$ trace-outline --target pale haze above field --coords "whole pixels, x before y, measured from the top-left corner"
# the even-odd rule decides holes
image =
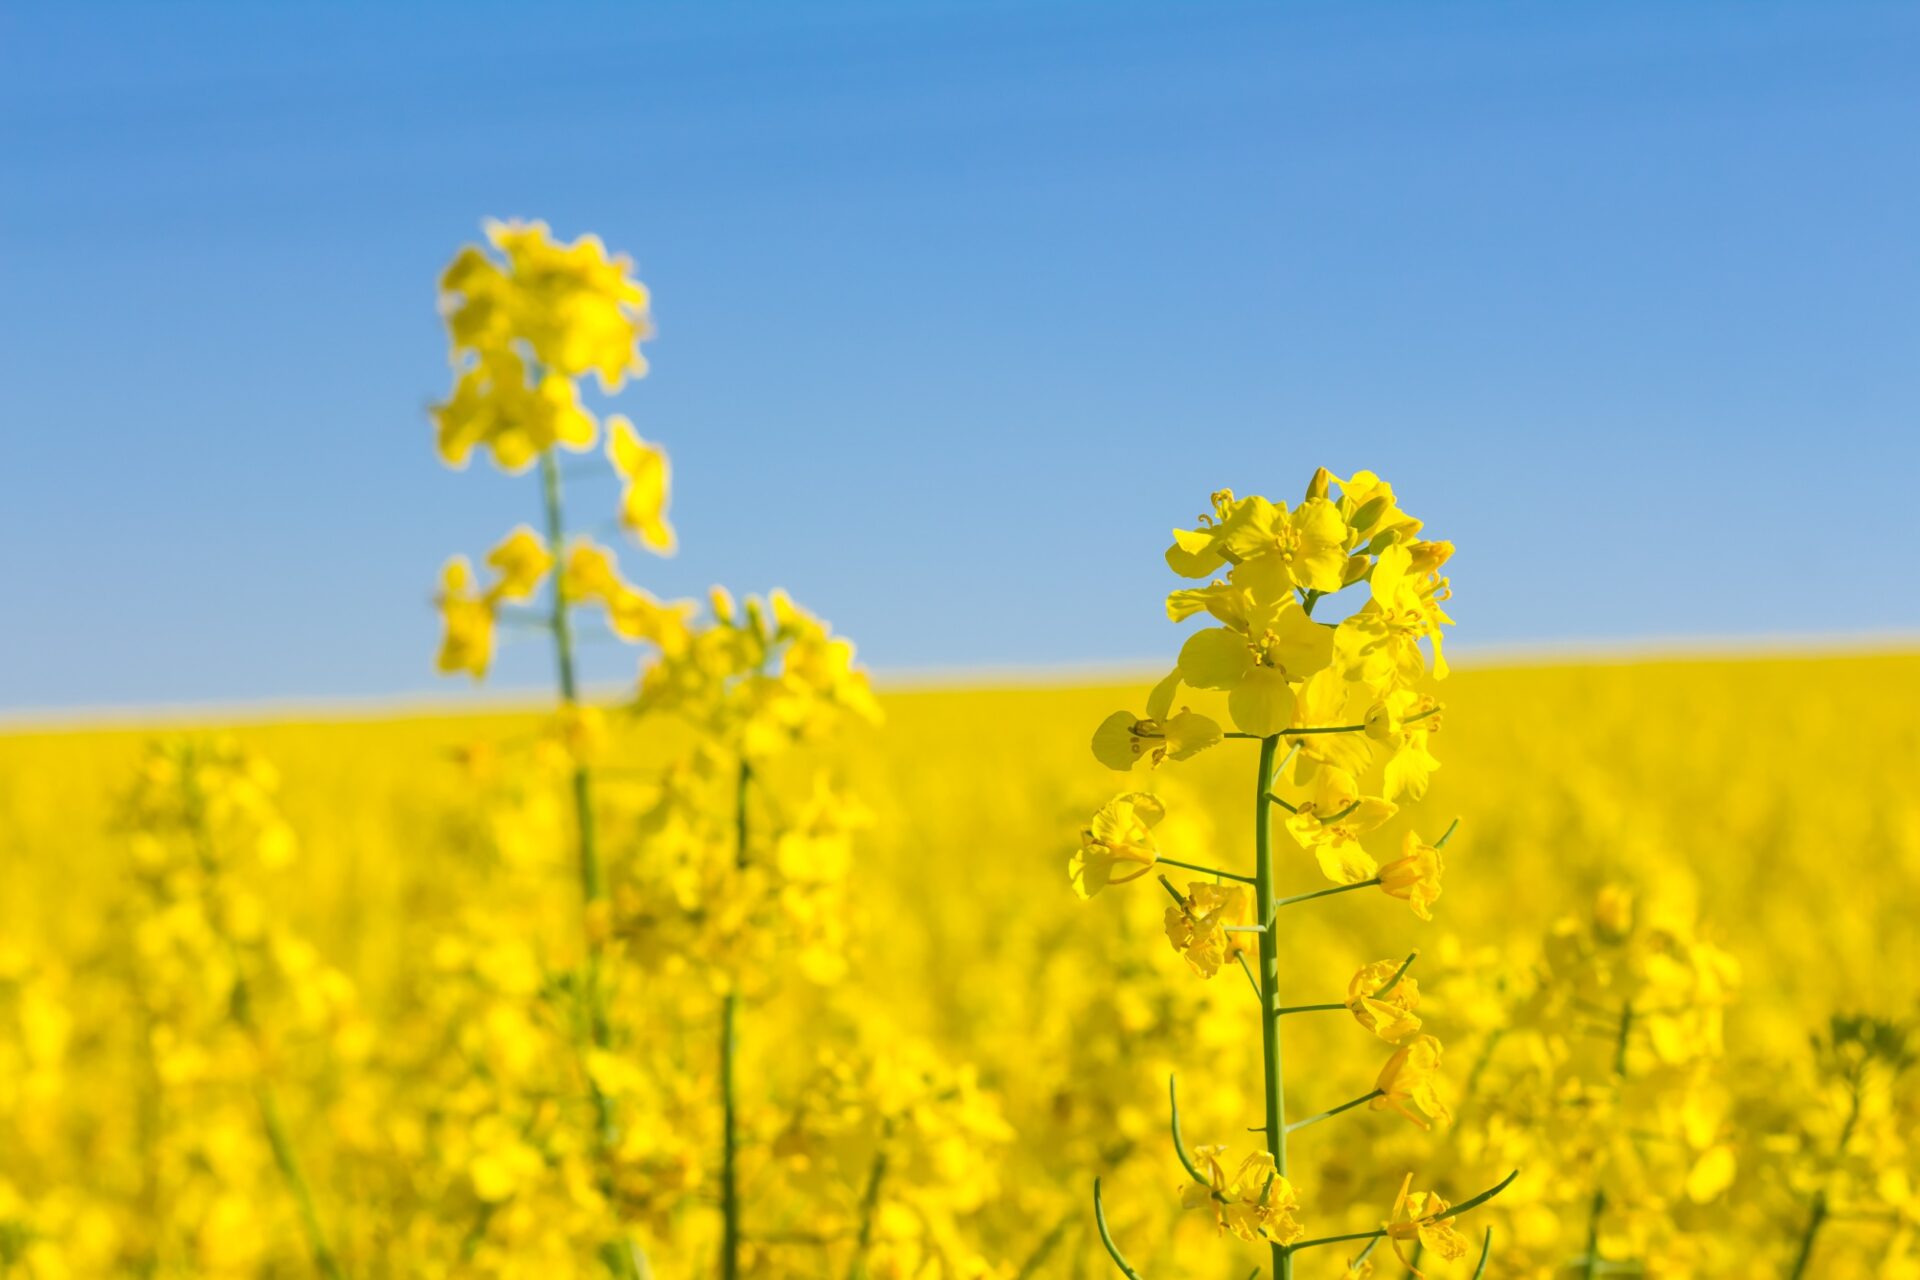
[[[486,216],[535,217],[633,254],[655,297],[653,372],[617,403],[673,455],[678,558],[623,552],[630,576],[661,595],[782,585],[853,637],[878,671],[1164,662],[1178,642],[1161,609],[1163,544],[1220,486],[1293,498],[1315,465],[1380,470],[1461,554],[1451,565],[1464,649],[1698,637],[1914,633],[1920,444],[1920,8],[1889,4],[872,4],[569,6],[10,5],[0,19],[0,414],[8,485],[0,509],[0,710],[403,694],[431,688],[438,567],[539,516],[533,481],[440,466],[425,411],[449,382],[434,279]],[[547,682],[551,654],[531,640],[502,654],[496,687]],[[631,655],[607,645],[588,664],[596,680],[630,675]],[[609,510],[613,487],[582,483],[575,501]]]

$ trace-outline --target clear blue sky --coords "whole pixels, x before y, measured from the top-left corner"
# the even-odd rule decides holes
[[[1380,469],[1459,551],[1454,573],[1463,644],[1920,627],[1913,487],[1920,470],[1920,9],[1910,4],[873,3],[863,4],[8,6],[0,19],[0,401],[7,486],[0,508],[0,708],[401,693],[433,687],[431,586],[446,554],[478,551],[535,510],[532,482],[438,467],[423,409],[447,381],[432,281],[485,215],[540,217],[634,253],[656,297],[655,371],[621,405],[675,457],[680,558],[632,568],[659,592],[785,585],[854,636],[877,668],[1136,660],[1171,653],[1160,548],[1218,485],[1291,496],[1314,464]],[[503,685],[543,680],[547,658],[530,645],[501,664]],[[621,675],[629,659],[599,650],[596,675]]]

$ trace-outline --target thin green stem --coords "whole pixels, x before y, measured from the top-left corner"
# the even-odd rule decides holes
[[[736,1071],[739,1001],[737,989],[730,987],[723,1000],[721,1043],[721,1084],[723,1119],[722,1200],[723,1230],[721,1272],[723,1280],[739,1280],[741,1231],[737,1160],[738,1134]],[[739,763],[735,802],[735,868],[744,869],[748,862],[750,832],[748,799],[752,776],[751,766],[743,754]]]
[[[1816,1193],[1800,1243],[1796,1259],[1790,1274],[1791,1280],[1799,1280],[1806,1275],[1819,1233],[1828,1215],[1828,1207],[1825,1194],[1823,1190]]]
[[[343,1280],[344,1274],[332,1250],[319,1216],[312,1194],[280,1112],[274,1093],[263,1078],[255,1082],[256,1099],[275,1163],[296,1204],[316,1270],[328,1280]]]
[[[1283,1049],[1281,1030],[1277,931],[1269,928],[1259,935],[1259,946],[1266,1142],[1278,1177],[1288,1176]],[[1275,900],[1272,837],[1272,807],[1267,801],[1280,741],[1277,735],[1262,739],[1255,792],[1256,919],[1270,924],[1278,905]],[[1292,1280],[1292,1250],[1277,1243],[1270,1250],[1274,1280]]]
[[[875,1153],[861,1203],[861,1217],[856,1239],[854,1255],[847,1272],[847,1280],[864,1280],[868,1273],[867,1257],[871,1244],[874,1225],[877,1218],[881,1189],[888,1169],[889,1157],[887,1145],[891,1135],[891,1121],[883,1125],[880,1144]]]
[[[269,1081],[261,1071],[260,1059],[264,1054],[264,1034],[256,1016],[241,946],[222,924],[216,923],[216,935],[226,944],[235,977],[229,999],[229,1015],[254,1050],[256,1075],[252,1084],[263,1128],[280,1176],[296,1204],[316,1270],[328,1280],[343,1280],[344,1275],[320,1218],[308,1182]],[[207,811],[190,747],[183,767],[185,809],[196,855],[210,881],[221,874]]]
[[[1800,1280],[1805,1275],[1814,1251],[1816,1241],[1825,1223],[1832,1217],[1826,1191],[1822,1188],[1816,1192],[1810,1208],[1808,1220],[1802,1236],[1796,1260],[1790,1275],[1791,1280]],[[1843,1157],[1857,1123],[1861,1108],[1861,1093],[1857,1081],[1852,1091],[1849,1113],[1836,1144],[1836,1155]]]
[[[1177,1157],[1189,1175],[1197,1183],[1212,1189],[1212,1182],[1197,1168],[1184,1144],[1177,1097],[1176,1078],[1170,1073],[1168,1086],[1170,1110],[1170,1135]],[[1212,1191],[1215,1200],[1224,1198],[1216,1191]]]
[[[1287,1006],[1280,1007],[1274,1011],[1277,1016],[1314,1012],[1323,1012],[1346,1011],[1349,1007],[1343,1003],[1332,1002],[1327,1003]]]
[[[1387,983],[1372,994],[1372,998],[1381,998],[1388,994],[1398,985],[1418,956],[1418,949],[1408,955]]]
[[[1257,999],[1262,999],[1262,994],[1260,984],[1246,958],[1244,951],[1236,953],[1236,958],[1242,971],[1247,978]]]
[[[1601,1221],[1606,1205],[1606,1196],[1603,1188],[1596,1187],[1590,1201],[1586,1252],[1583,1267],[1583,1276],[1588,1280],[1597,1275],[1602,1262],[1597,1248]],[[1616,1079],[1624,1079],[1627,1069],[1627,1057],[1634,1016],[1633,1005],[1629,1000],[1621,1008],[1615,1040],[1613,1071]]]
[[[1489,1261],[1493,1228],[1487,1227],[1483,1236],[1483,1247],[1475,1270],[1473,1274],[1473,1280],[1481,1280],[1484,1275]]]
[[[1162,855],[1157,858],[1158,863],[1168,865],[1218,878],[1246,884],[1255,884],[1255,878],[1210,867],[1180,861]]]
[[[1028,1256],[1015,1276],[1015,1280],[1032,1280],[1071,1228],[1077,1215],[1071,1211],[1062,1216]]]
[[[1093,1195],[1096,1224],[1101,1241],[1109,1255],[1122,1274],[1132,1280],[1141,1280],[1139,1274],[1119,1251],[1112,1238],[1105,1216],[1101,1190],[1101,1179],[1095,1178],[1093,1186]]]
[[[1328,726],[1294,727],[1284,731],[1276,737],[1290,739],[1303,736],[1363,732],[1367,731],[1369,726],[1363,723]],[[1406,718],[1400,723],[1411,724],[1437,714],[1441,708],[1437,707]],[[1263,735],[1234,731],[1229,731],[1222,736],[1229,739],[1257,739],[1264,740]]]
[[[1378,1097],[1383,1096],[1384,1090],[1376,1089],[1370,1092],[1327,1110],[1305,1118],[1287,1125],[1286,1131],[1290,1133],[1327,1119],[1367,1103]]]
[[[1605,1208],[1606,1198],[1603,1190],[1595,1189],[1590,1202],[1587,1242],[1582,1274],[1584,1280],[1590,1280],[1599,1273],[1600,1259],[1598,1248],[1598,1237],[1601,1218]]]
[[[576,765],[573,776],[581,880],[586,903],[591,904],[605,898],[604,875],[599,861],[591,798],[591,777],[585,765]],[[572,630],[563,575],[556,573],[552,580],[550,624],[555,636],[557,674],[561,701],[570,708],[579,702]],[[559,469],[551,448],[540,455],[544,512],[550,554],[559,559],[564,553],[565,531]]]
[[[589,1039],[595,1049],[607,1050],[612,1040],[603,981],[603,945],[597,908],[607,897],[604,873],[599,856],[591,770],[576,759],[570,778],[576,833],[586,955],[582,973]],[[563,574],[556,570],[551,576],[548,628],[553,634],[559,699],[564,709],[579,705],[574,636]],[[557,561],[563,556],[566,533],[560,469],[552,447],[539,455],[543,510],[549,552]],[[603,1157],[618,1141],[615,1107],[588,1070],[587,1085],[594,1108],[598,1146]],[[646,1272],[637,1247],[624,1230],[601,1251],[614,1273],[635,1280]],[[603,1165],[600,1182],[610,1201],[612,1188],[610,1172]]]
[[[1444,1211],[1418,1220],[1422,1223],[1434,1223],[1459,1217],[1498,1196],[1518,1177],[1518,1170],[1513,1170],[1499,1183]],[[1363,1232],[1347,1233],[1304,1240],[1287,1247],[1292,1252],[1350,1241],[1365,1240],[1377,1240],[1387,1236],[1388,1232],[1383,1228]]]
[[[1634,1014],[1633,1005],[1629,1002],[1622,1007],[1616,1042],[1614,1065],[1613,1069],[1617,1078],[1622,1078],[1626,1075],[1627,1057]]]
[[[1278,900],[1271,903],[1273,910],[1316,899],[1380,885],[1382,881],[1378,876],[1364,881],[1336,886]]]

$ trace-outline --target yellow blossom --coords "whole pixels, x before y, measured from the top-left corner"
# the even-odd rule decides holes
[[[533,595],[553,565],[553,557],[543,540],[531,529],[523,525],[514,530],[488,554],[487,564],[499,576],[489,592],[489,598],[523,602]]]
[[[442,572],[441,590],[437,598],[443,621],[443,638],[436,660],[437,669],[445,675],[464,671],[477,679],[484,676],[490,664],[493,647],[493,612],[487,601],[476,592],[471,566],[465,557],[454,557],[448,561]]]
[[[1423,920],[1432,920],[1431,907],[1441,894],[1441,880],[1444,864],[1441,852],[1437,847],[1425,844],[1414,832],[1408,831],[1403,839],[1402,856],[1381,866],[1379,872],[1382,890],[1390,896],[1407,901],[1416,915]]]
[[[1383,1224],[1394,1251],[1413,1276],[1422,1277],[1426,1274],[1415,1265],[1415,1259],[1405,1246],[1415,1244],[1445,1261],[1456,1261],[1467,1254],[1470,1242],[1453,1226],[1453,1219],[1444,1216],[1450,1207],[1449,1202],[1432,1192],[1411,1193],[1412,1173],[1404,1178],[1389,1217]]]
[[[1165,928],[1172,945],[1202,977],[1211,978],[1223,964],[1233,961],[1236,956],[1254,951],[1251,933],[1227,932],[1227,927],[1245,925],[1249,917],[1247,891],[1241,887],[1193,881],[1184,900],[1165,909]]]
[[[1402,961],[1380,960],[1364,966],[1353,975],[1348,988],[1348,1007],[1362,1027],[1389,1043],[1399,1043],[1420,1030],[1422,1023],[1416,1012],[1420,1002],[1417,980],[1404,971]],[[1380,994],[1390,980],[1394,985]]]
[[[1398,1048],[1383,1066],[1376,1080],[1378,1095],[1369,1101],[1372,1110],[1393,1110],[1426,1130],[1436,1121],[1444,1125],[1452,1121],[1452,1113],[1441,1097],[1438,1086],[1442,1047],[1437,1039],[1429,1035],[1421,1035]]]
[[[1185,760],[1221,741],[1221,731],[1217,723],[1205,716],[1184,709],[1167,719],[1138,718],[1126,711],[1114,712],[1096,729],[1092,744],[1095,757],[1109,768],[1125,772],[1145,759],[1154,768],[1167,759]]]
[[[1183,1208],[1209,1210],[1219,1231],[1250,1242],[1292,1243],[1303,1236],[1305,1231],[1294,1215],[1299,1199],[1290,1181],[1277,1175],[1272,1155],[1264,1150],[1248,1154],[1231,1180],[1227,1176],[1222,1162],[1229,1149],[1223,1145],[1202,1145],[1191,1152],[1206,1182],[1188,1182],[1182,1192]]]
[[[1155,796],[1145,793],[1128,793],[1112,799],[1095,814],[1089,826],[1081,834],[1080,847],[1069,861],[1068,872],[1075,892],[1088,899],[1110,884],[1126,883],[1150,872],[1159,857],[1151,832],[1165,815],[1165,808]]]
[[[643,440],[624,416],[611,415],[607,420],[607,457],[625,483],[618,509],[620,523],[637,537],[643,546],[659,555],[671,555],[676,549],[675,535],[666,515],[670,494],[670,466],[664,450]]]
[[[1323,874],[1334,883],[1357,884],[1375,876],[1377,865],[1361,844],[1361,837],[1388,821],[1397,811],[1397,806],[1380,798],[1358,796],[1350,776],[1335,768],[1322,768],[1313,800],[1303,803],[1286,819],[1286,828],[1301,848],[1314,855]]]

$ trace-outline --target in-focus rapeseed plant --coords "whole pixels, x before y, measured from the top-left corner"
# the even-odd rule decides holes
[[[1434,676],[1445,675],[1440,639],[1450,585],[1440,573],[1453,547],[1420,538],[1422,524],[1399,511],[1391,486],[1368,471],[1343,481],[1321,469],[1296,507],[1220,490],[1196,530],[1175,529],[1166,563],[1185,578],[1225,577],[1169,595],[1167,614],[1176,623],[1206,612],[1217,624],[1189,634],[1175,669],[1148,694],[1145,718],[1116,711],[1094,732],[1094,757],[1117,771],[1187,759],[1231,737],[1259,742],[1254,791],[1254,866],[1252,875],[1176,860],[1155,843],[1152,832],[1167,810],[1151,792],[1128,793],[1106,803],[1087,827],[1067,871],[1081,898],[1141,878],[1163,864],[1211,875],[1215,883],[1190,882],[1185,893],[1160,876],[1175,905],[1166,912],[1167,937],[1200,976],[1211,979],[1230,958],[1243,969],[1256,999],[1263,1054],[1264,1150],[1250,1156],[1232,1181],[1222,1173],[1223,1146],[1201,1147],[1198,1161],[1184,1149],[1174,1095],[1173,1146],[1192,1181],[1182,1198],[1190,1207],[1211,1205],[1219,1228],[1268,1245],[1273,1276],[1290,1278],[1298,1252],[1349,1240],[1412,1237],[1457,1257],[1451,1219],[1497,1195],[1515,1175],[1457,1207],[1423,1192],[1410,1219],[1404,1185],[1390,1224],[1375,1232],[1305,1236],[1289,1171],[1288,1134],[1361,1105],[1396,1112],[1424,1129],[1452,1118],[1438,1085],[1442,1046],[1411,1014],[1418,995],[1403,965],[1369,965],[1350,984],[1349,1001],[1285,1006],[1281,993],[1281,909],[1375,885],[1427,921],[1440,894],[1446,833],[1430,845],[1408,830],[1399,856],[1382,866],[1365,847],[1365,837],[1423,794],[1436,762],[1427,748],[1441,708],[1420,686],[1429,674],[1424,641],[1431,643]],[[1288,1121],[1281,1024],[1288,1015],[1350,1009],[1366,1029],[1399,1046],[1381,1068],[1372,1092],[1304,1119]],[[1272,813],[1285,809],[1284,830],[1335,887],[1279,897]],[[1224,693],[1231,730],[1175,701],[1182,687]],[[1338,623],[1314,619],[1315,606],[1364,583],[1367,599]],[[1123,1274],[1136,1274],[1108,1233],[1098,1182],[1094,1196],[1104,1245]]]

